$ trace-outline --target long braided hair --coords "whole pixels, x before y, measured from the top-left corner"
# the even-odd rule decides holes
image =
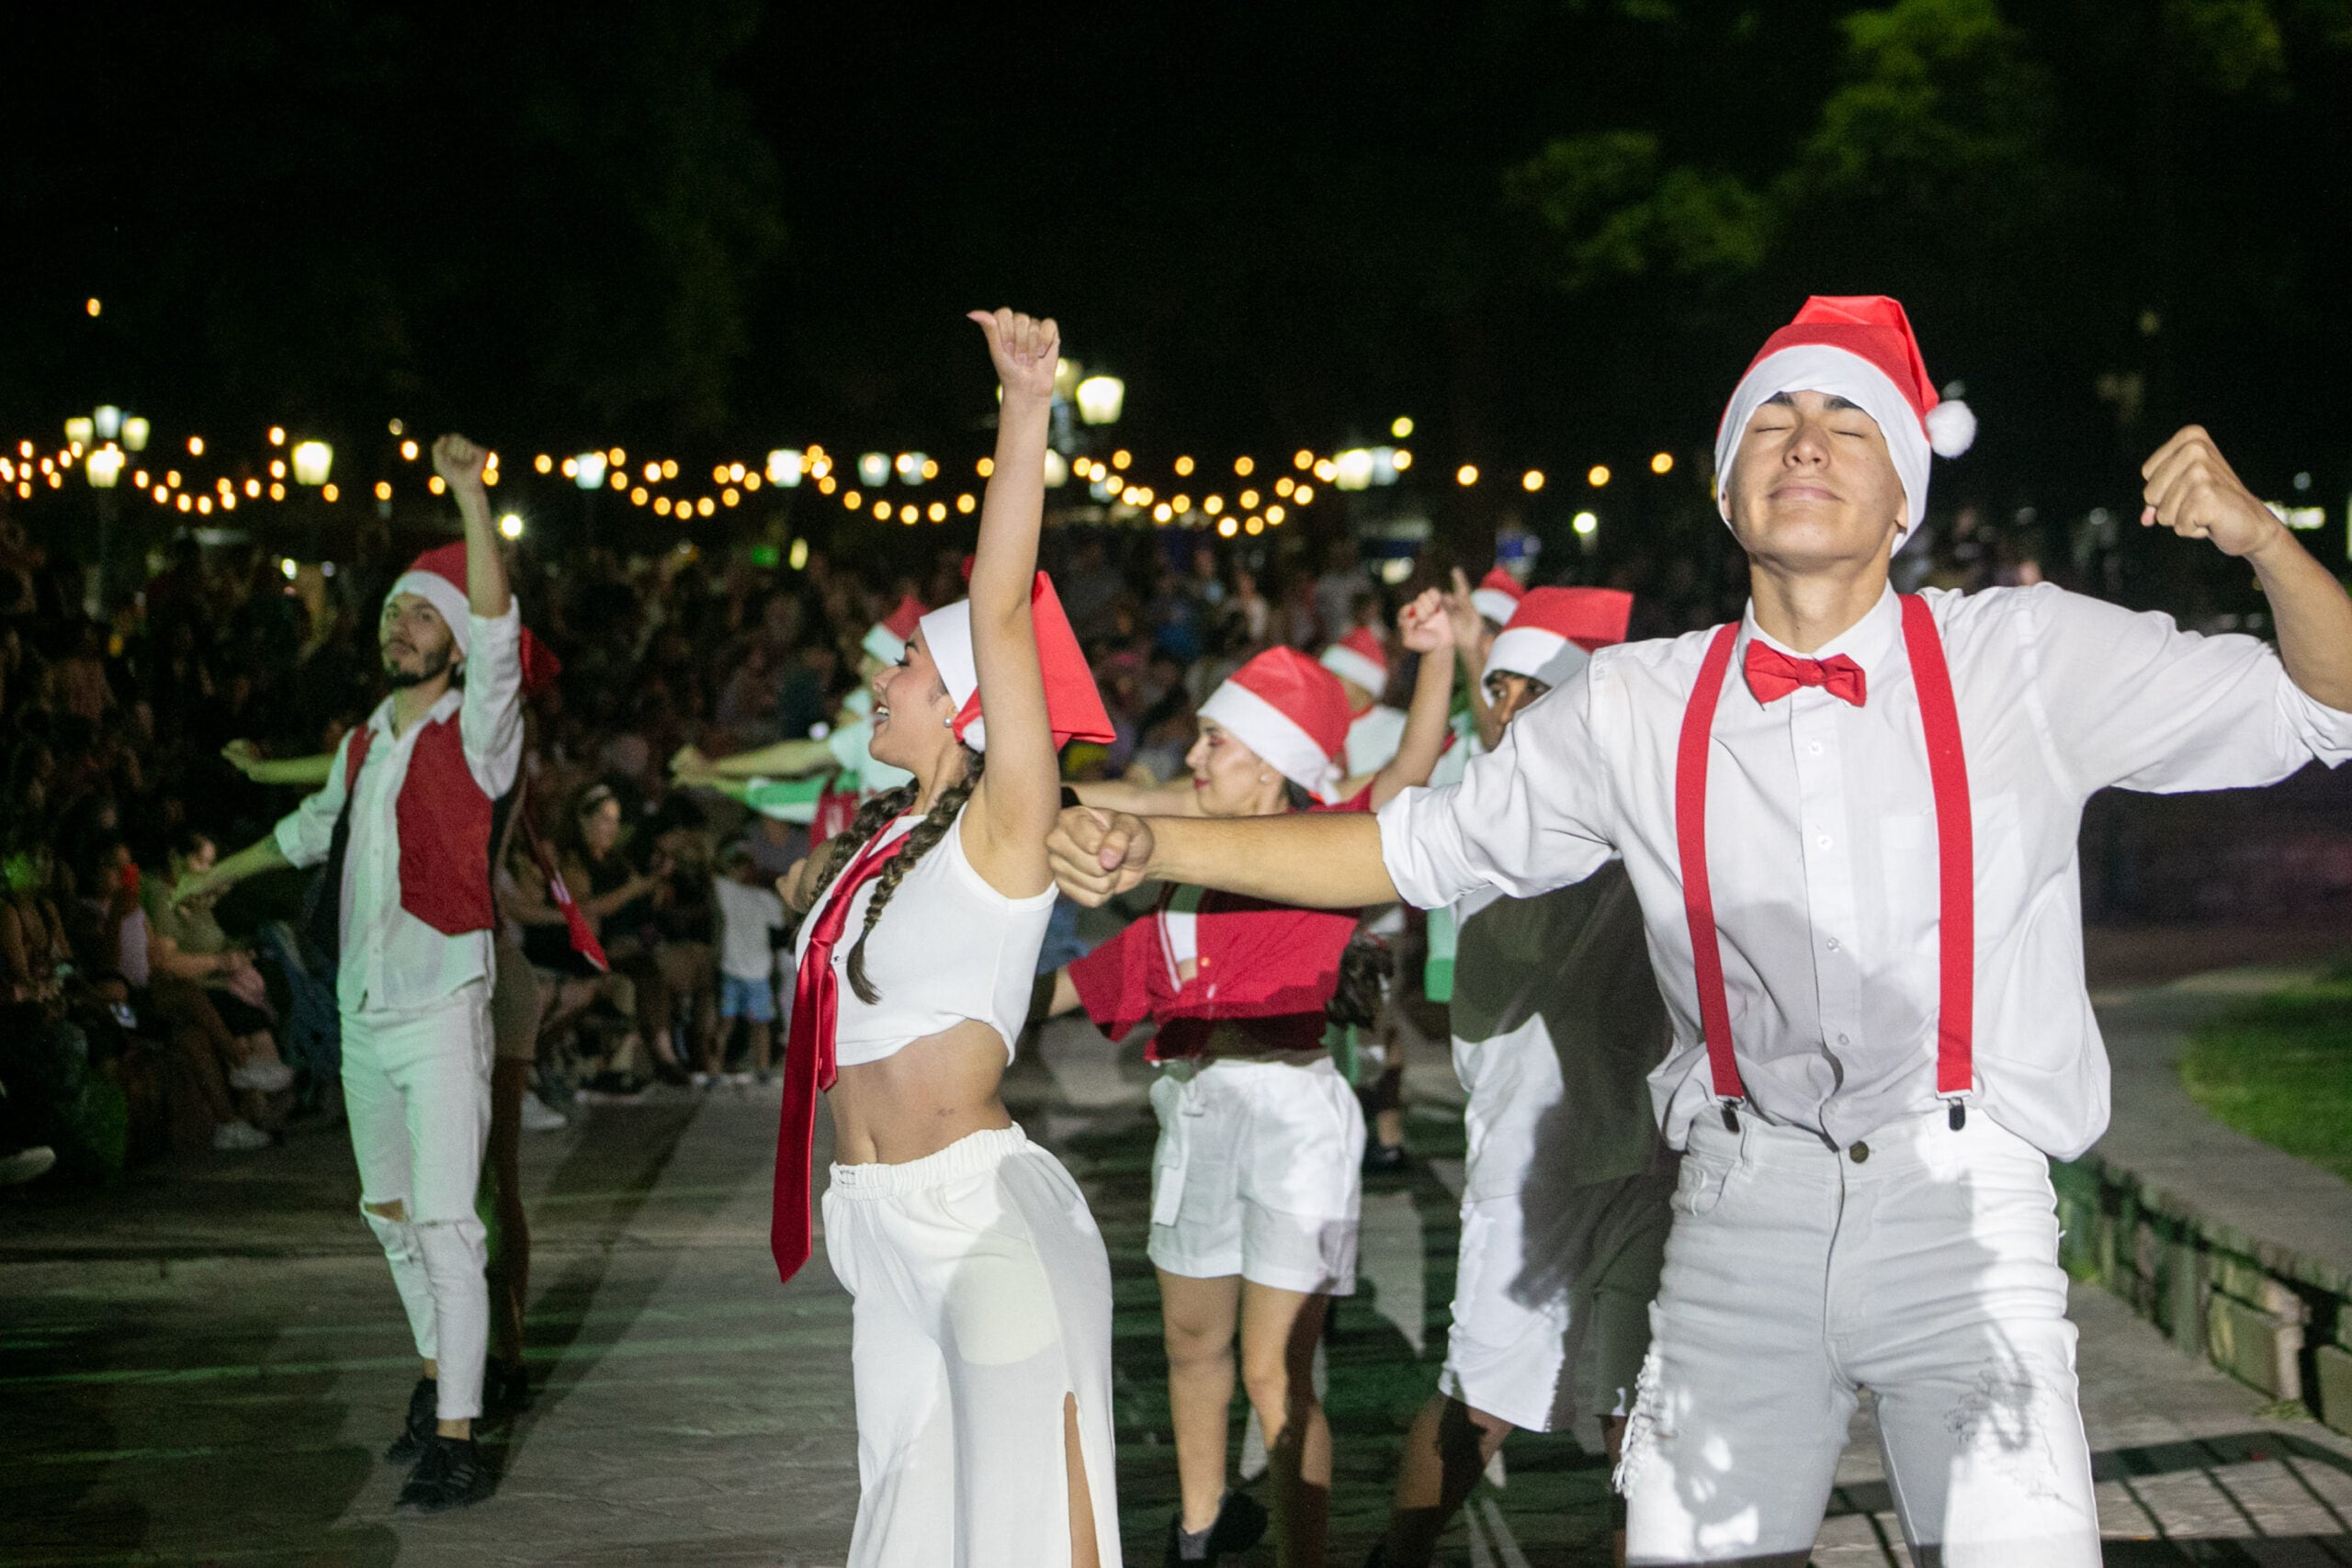
[[[984,772],[984,754],[966,746],[964,777],[940,793],[925,818],[909,831],[906,846],[888,862],[877,879],[857,941],[851,951],[845,969],[854,994],[868,1006],[878,1004],[881,995],[865,976],[865,947],[888,902],[907,874],[949,831]],[[831,884],[885,824],[915,804],[920,785],[911,782],[864,804],[850,827],[827,843],[825,863],[808,906],[812,911],[820,908]]]

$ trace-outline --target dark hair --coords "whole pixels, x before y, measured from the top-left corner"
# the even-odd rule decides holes
[[[952,827],[984,772],[984,754],[967,748],[965,777],[941,793],[923,819],[909,831],[906,847],[894,855],[881,873],[846,967],[852,988],[862,1001],[872,1007],[882,999],[865,973],[864,955],[867,940],[900,882]],[[910,783],[865,803],[849,829],[826,843],[824,866],[808,905],[816,911],[834,879],[884,825],[913,805],[919,795],[919,784]]]
[[[203,845],[218,846],[218,840],[213,834],[193,825],[183,823],[173,830],[166,841],[167,850],[172,854],[184,859],[193,858]]]
[[[1325,1010],[1328,1021],[1345,1027],[1368,1028],[1374,1022],[1395,972],[1395,957],[1384,940],[1360,929],[1351,939],[1340,958],[1339,983]]]

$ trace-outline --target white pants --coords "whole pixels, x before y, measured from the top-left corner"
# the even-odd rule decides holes
[[[1732,1562],[1782,1552],[1800,1562],[1814,1545],[1860,1387],[1874,1391],[1888,1484],[1915,1557],[1936,1546],[1946,1568],[2093,1568],[2100,1558],[2088,1452],[2076,1403],[2074,1345],[2046,1157],[1979,1111],[1955,1133],[1940,1111],[1888,1126],[1848,1150],[1744,1115],[1735,1135],[1708,1115],[1694,1123],[1680,1171],[1652,1341],[1617,1480],[1629,1509],[1630,1562]]]
[[[342,1075],[349,1127],[362,1186],[363,1215],[383,1246],[421,1357],[438,1360],[437,1416],[447,1421],[479,1416],[490,1319],[485,1271],[486,1232],[474,1209],[489,1122],[492,1039],[487,986],[474,982],[439,1007],[411,1012],[348,1011],[342,1013]],[[403,1215],[396,1221],[374,1211],[396,1203]]]
[[[1240,1277],[1274,1289],[1334,1295],[1352,1294],[1355,1281],[1365,1128],[1357,1100],[1328,1055],[1317,1052],[1300,1060],[1216,1058],[1204,1063],[1177,1062],[1165,1066],[1149,1092],[1160,1127],[1152,1172],[1153,1220],[1148,1253],[1157,1268],[1192,1278]]]
[[[855,1568],[1047,1568],[1070,1562],[1064,1399],[1073,1397],[1099,1551],[1105,1565],[1120,1562],[1111,1404],[1111,1284],[1107,1252],[1080,1190],[1060,1163],[1015,1127],[975,1133],[927,1157],[899,1165],[833,1166],[821,1206],[827,1258],[854,1298],[852,1352],[862,1490],[848,1561]]]

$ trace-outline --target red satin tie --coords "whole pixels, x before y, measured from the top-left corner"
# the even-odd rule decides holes
[[[1748,687],[1760,704],[1769,705],[1802,686],[1822,687],[1834,696],[1858,708],[1865,705],[1867,675],[1850,657],[1840,654],[1825,660],[1792,658],[1752,637],[1745,652],[1744,671]]]
[[[858,887],[877,878],[911,837],[901,833],[884,847],[878,832],[831,886],[800,958],[783,1066],[783,1095],[773,1197],[771,1246],[782,1281],[789,1282],[811,1251],[810,1204],[814,1109],[817,1093],[831,1088],[836,1077],[836,1037],[839,983],[831,961]]]

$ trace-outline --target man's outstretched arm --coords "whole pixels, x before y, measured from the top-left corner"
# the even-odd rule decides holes
[[[1383,861],[1379,824],[1367,813],[1318,813],[1242,818],[1140,817],[1080,807],[1064,809],[1047,847],[1055,877],[1065,895],[1090,908],[1148,879],[1170,881],[1316,908],[1346,908],[1396,901],[1398,895]]]

